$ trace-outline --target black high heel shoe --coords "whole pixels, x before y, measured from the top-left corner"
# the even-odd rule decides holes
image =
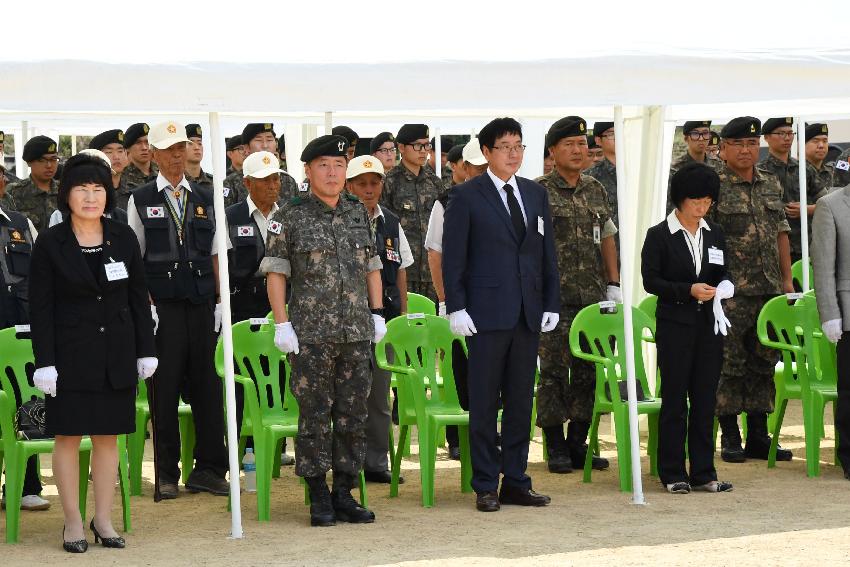
[[[125,541],[123,537],[101,537],[94,524],[93,518],[90,524],[90,528],[93,532],[96,544],[100,542],[104,548],[125,548]]]
[[[87,551],[88,547],[88,543],[85,539],[74,541],[69,542],[64,540],[65,526],[63,526],[62,539],[63,537],[63,548],[66,552],[73,553],[83,553]]]

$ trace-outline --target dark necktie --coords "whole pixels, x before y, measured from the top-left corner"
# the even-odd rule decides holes
[[[524,240],[526,233],[526,228],[522,213],[517,199],[513,191],[513,187],[509,184],[505,184],[503,188],[507,195],[507,202],[512,224],[516,234],[520,242]]]

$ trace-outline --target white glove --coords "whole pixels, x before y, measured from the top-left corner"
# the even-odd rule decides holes
[[[221,329],[222,317],[222,307],[221,303],[216,303],[214,311],[214,332],[219,333]]]
[[[158,365],[158,359],[155,357],[143,357],[137,359],[137,368],[139,379],[144,380],[150,378],[156,370]]]
[[[383,339],[386,334],[387,330],[384,317],[376,314],[372,314],[372,319],[373,317],[375,331],[373,343],[377,344]]]
[[[822,329],[828,340],[834,344],[837,344],[841,337],[843,332],[842,327],[842,319],[834,319],[827,321],[822,324]]]
[[[35,387],[48,395],[55,397],[56,393],[58,374],[55,366],[50,366],[46,367],[42,367],[35,370],[33,380]]]
[[[274,341],[277,348],[285,353],[292,353],[299,354],[299,349],[298,340],[290,321],[285,323],[275,323],[275,334]]]
[[[734,297],[734,285],[728,280],[722,280],[716,287],[715,296],[722,300],[723,299],[728,299]]]
[[[159,318],[157,312],[156,306],[153,304],[151,304],[151,315],[153,320],[154,326],[154,330],[153,328],[154,335],[156,335],[158,328],[159,322]]]
[[[446,307],[445,302],[439,302],[438,307],[438,315],[443,318],[447,318]]]
[[[622,291],[621,287],[612,285],[608,285],[606,289],[606,300],[613,301],[617,303],[623,303],[623,298]]]
[[[470,336],[478,332],[477,331],[471,318],[465,309],[463,309],[449,314],[450,329],[454,334],[462,336]]]
[[[713,311],[715,320],[714,329],[715,334],[719,333],[725,336],[728,334],[728,329],[731,325],[723,310],[721,302],[720,294],[716,292],[713,302]]]
[[[545,312],[543,314],[541,325],[541,332],[549,332],[555,329],[559,321],[559,313]]]

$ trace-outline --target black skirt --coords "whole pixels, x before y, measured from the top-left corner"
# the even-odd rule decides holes
[[[57,397],[46,395],[46,429],[49,436],[62,435],[74,436],[81,435],[115,435],[133,433],[135,429],[135,409],[136,387],[118,390],[112,389],[108,384],[100,391],[63,391],[60,377],[57,386]]]

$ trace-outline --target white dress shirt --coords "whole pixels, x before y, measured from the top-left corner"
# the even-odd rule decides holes
[[[250,218],[251,217],[258,227],[264,243],[267,241],[268,224],[269,220],[279,209],[278,203],[274,202],[267,218],[257,207],[249,195],[246,198]],[[232,246],[228,231],[227,240],[227,246],[229,250]]]
[[[703,229],[709,231],[711,230],[704,218],[701,218],[695,234],[691,234],[681,223],[676,214],[677,209],[673,209],[667,217],[668,228],[671,234],[675,234],[678,230],[682,232],[694,263],[696,275],[699,276],[701,270],[703,242],[702,233]]]
[[[513,189],[513,193],[518,202],[526,227],[528,227],[528,219],[524,207],[521,195],[519,190],[517,181],[515,175],[512,175],[508,181],[506,182],[497,177],[488,167],[487,173],[497,189],[499,196],[510,216],[510,210],[508,204],[507,192],[503,188],[506,184],[511,186]]]
[[[424,248],[435,251],[442,254],[442,244],[445,209],[440,201],[435,201],[429,219],[428,227],[425,239]]]

